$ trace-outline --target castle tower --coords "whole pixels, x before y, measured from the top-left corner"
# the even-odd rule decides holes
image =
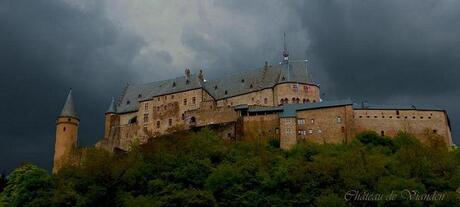
[[[108,138],[110,135],[112,126],[116,125],[118,120],[117,121],[117,117],[115,113],[116,111],[116,107],[115,100],[113,97],[112,99],[108,109],[105,114],[105,124],[104,137]]]
[[[77,145],[77,135],[78,131],[79,119],[75,111],[74,106],[72,95],[72,91],[70,89],[67,99],[63,108],[60,114],[57,118],[56,123],[56,133],[55,148],[53,168],[53,173],[56,173],[69,158],[72,153],[75,149]]]

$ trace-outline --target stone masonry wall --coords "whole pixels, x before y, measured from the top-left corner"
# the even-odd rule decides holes
[[[365,110],[355,110],[354,113],[355,126],[358,133],[367,130],[371,130],[383,135],[392,136],[396,135],[400,131],[405,131],[413,134],[420,138],[422,142],[426,139],[427,132],[433,132],[445,137],[444,143],[451,145],[452,144],[452,140],[446,114],[444,111],[433,111],[411,110],[372,110],[369,109]]]

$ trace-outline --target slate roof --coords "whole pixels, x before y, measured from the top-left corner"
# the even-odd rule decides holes
[[[139,106],[139,101],[147,100],[157,96],[194,89],[202,88],[206,90],[211,96],[217,100],[248,93],[259,90],[272,87],[279,83],[286,82],[294,82],[311,83],[305,66],[305,62],[291,62],[288,69],[287,64],[282,64],[271,66],[265,66],[261,68],[249,70],[229,75],[224,76],[218,79],[210,80],[204,82],[199,79],[197,74],[191,75],[187,85],[185,76],[173,79],[154,82],[136,85],[128,85],[123,92],[115,106],[116,113],[124,113],[137,111]],[[175,82],[175,87],[172,86]]]
[[[264,107],[249,109],[248,111],[249,113],[254,112],[252,113],[271,112],[280,112],[280,117],[295,117],[297,111],[298,111],[323,108],[334,107],[342,106],[347,105],[351,105],[354,103],[349,99],[344,99],[346,100],[326,101],[313,103],[291,104],[286,104],[281,106],[273,107]]]
[[[157,96],[200,88],[202,87],[202,81],[198,77],[198,75],[194,74],[187,78],[184,76],[173,79],[160,81],[137,85],[128,85],[125,89],[118,102],[116,109],[117,113],[124,113],[136,111],[138,110],[139,101],[147,100]]]
[[[108,113],[115,113],[116,111],[115,100],[112,96],[112,100],[107,111],[105,112]]]
[[[59,116],[62,117],[71,117],[78,118],[77,114],[75,110],[74,105],[72,94],[72,90],[70,90],[65,103],[61,112]]]
[[[225,76],[219,79],[214,80],[210,80],[205,83],[205,89],[217,100],[231,97],[256,91],[263,89],[272,87],[279,83],[286,82],[292,82],[311,83],[305,67],[305,63],[289,63],[289,73],[287,64],[274,65],[246,71]]]

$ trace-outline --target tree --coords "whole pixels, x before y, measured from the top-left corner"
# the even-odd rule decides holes
[[[11,206],[48,206],[52,203],[50,199],[52,194],[51,189],[52,191],[53,184],[51,178],[45,170],[41,169],[34,165],[30,164],[26,164],[14,170],[10,175],[8,179],[7,185],[2,193],[3,200]]]

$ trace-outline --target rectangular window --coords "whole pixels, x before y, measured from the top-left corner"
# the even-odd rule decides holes
[[[314,124],[314,119],[311,119],[311,124]]]
[[[337,123],[341,123],[342,121],[340,116],[337,116]]]
[[[171,95],[171,99],[174,99],[174,95]]]
[[[195,104],[196,102],[196,98],[194,97],[192,97],[192,104]]]
[[[160,128],[160,124],[161,124],[159,120],[158,120],[156,124],[156,127],[159,128]]]
[[[144,123],[147,123],[148,121],[148,114],[144,114]]]
[[[160,107],[158,106],[157,105],[156,111],[159,112],[160,111]]]
[[[268,103],[268,99],[266,98],[264,98],[264,104],[267,104]]]
[[[144,106],[146,112],[148,112],[148,103],[145,103]]]
[[[187,103],[187,99],[184,99],[183,101],[183,105],[185,105],[186,107]]]
[[[172,119],[169,119],[168,121],[168,125],[171,126],[172,126]]]
[[[308,132],[309,134],[313,134],[313,130],[311,129],[309,129]]]
[[[304,125],[305,123],[305,119],[298,119],[297,121],[298,125]]]

